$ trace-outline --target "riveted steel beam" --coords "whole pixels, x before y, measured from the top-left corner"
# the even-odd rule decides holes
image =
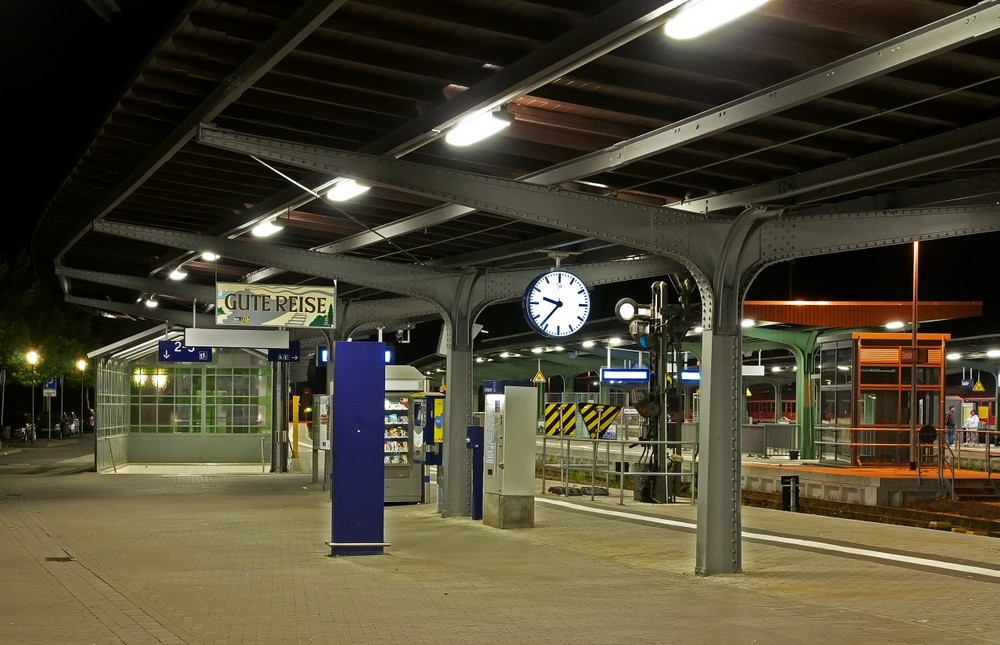
[[[67,303],[102,311],[122,313],[138,319],[144,319],[165,322],[190,327],[194,321],[200,327],[215,327],[215,318],[212,316],[168,309],[162,307],[152,308],[132,303],[123,303],[106,300],[84,298],[68,295],[64,298]]]
[[[122,202],[189,141],[199,123],[213,118],[241,95],[342,6],[347,0],[309,0],[285,22],[276,33],[264,43],[232,74],[223,79],[211,94],[202,101],[199,105],[138,163],[127,177],[107,193],[106,197],[86,216],[85,222],[95,221],[104,217]],[[84,234],[85,228],[73,233],[56,258],[57,265],[65,254]]]
[[[716,212],[753,203],[799,203],[826,199],[938,171],[980,162],[1000,156],[1000,118],[998,118],[826,166],[773,181],[693,200],[674,207],[695,212]]]
[[[578,177],[588,176],[637,161],[705,138],[850,87],[935,55],[988,37],[1000,27],[1000,0],[988,0],[975,6],[802,75],[600,151],[563,164],[561,168]]]
[[[61,266],[57,266],[55,270],[57,276],[63,277],[73,280],[78,280],[135,290],[142,292],[167,295],[204,302],[215,302],[215,288],[207,286],[190,284],[180,281],[145,278],[102,272],[91,271]]]
[[[181,249],[210,249],[222,255],[262,265],[272,266],[329,279],[343,279],[353,284],[392,291],[400,294],[437,300],[440,290],[446,289],[447,274],[437,271],[380,261],[330,255],[311,251],[235,239],[220,238],[184,232],[125,224],[103,220],[93,223],[94,231]]]
[[[764,223],[756,233],[759,237],[759,244],[748,245],[748,249],[759,249],[756,259],[750,251],[744,255],[744,267],[765,266],[780,261],[801,257],[904,244],[911,242],[1000,231],[1000,205],[937,207],[813,215],[785,214]]]
[[[539,224],[549,227],[673,257],[687,264],[692,235],[722,237],[727,219],[715,218],[523,182],[434,167],[388,158],[341,151],[238,133],[203,124],[198,141],[210,146],[276,161],[293,166],[346,176],[414,193]]]

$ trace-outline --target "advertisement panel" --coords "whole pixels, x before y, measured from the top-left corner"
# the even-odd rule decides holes
[[[336,285],[313,285],[305,286],[283,285],[271,285],[219,282],[216,286],[216,324],[220,326],[251,327],[311,327],[334,328],[336,324]]]

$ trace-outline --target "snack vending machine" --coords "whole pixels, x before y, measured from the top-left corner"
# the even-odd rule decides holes
[[[425,391],[427,380],[419,370],[411,366],[386,365],[386,376],[384,417],[384,455],[383,459],[385,474],[385,503],[416,503],[422,501],[422,466],[419,462],[413,435],[414,427],[412,419],[413,409],[412,395]]]

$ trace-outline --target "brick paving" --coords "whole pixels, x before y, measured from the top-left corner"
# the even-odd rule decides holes
[[[743,543],[744,574],[695,577],[695,533],[590,513],[538,501],[534,529],[500,531],[466,519],[439,517],[432,504],[386,507],[386,535],[392,545],[383,556],[329,558],[330,500],[307,475],[100,475],[88,471],[93,457],[80,456],[40,461],[45,448],[0,458],[0,643],[782,643],[999,643],[1000,625],[995,617],[1000,578],[968,575],[747,539]],[[743,508],[743,530],[764,535],[784,535],[973,565],[1000,571],[1000,541],[993,538],[748,508]],[[579,507],[629,512],[688,522],[696,517],[693,505],[618,504],[616,498],[568,499]]]

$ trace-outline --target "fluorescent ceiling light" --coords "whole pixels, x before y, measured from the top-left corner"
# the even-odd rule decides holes
[[[276,220],[264,220],[256,225],[251,231],[253,236],[258,237],[266,237],[274,234],[282,230],[284,226],[276,222]]]
[[[358,196],[368,191],[370,186],[359,184],[354,179],[342,178],[334,184],[326,194],[327,199],[335,202],[346,201]]]
[[[695,38],[740,17],[764,4],[768,0],[690,0],[679,9],[676,14],[665,23],[664,31],[667,36],[680,40]]]
[[[201,256],[203,260],[210,261],[216,261],[219,257],[217,254],[211,251],[204,251]]]
[[[179,268],[173,270],[169,275],[170,279],[175,280],[182,280],[187,277],[188,273],[181,268],[177,267]]]
[[[451,128],[445,138],[447,143],[457,146],[465,146],[475,143],[495,134],[510,125],[513,120],[513,115],[502,109],[483,112],[467,117]]]

